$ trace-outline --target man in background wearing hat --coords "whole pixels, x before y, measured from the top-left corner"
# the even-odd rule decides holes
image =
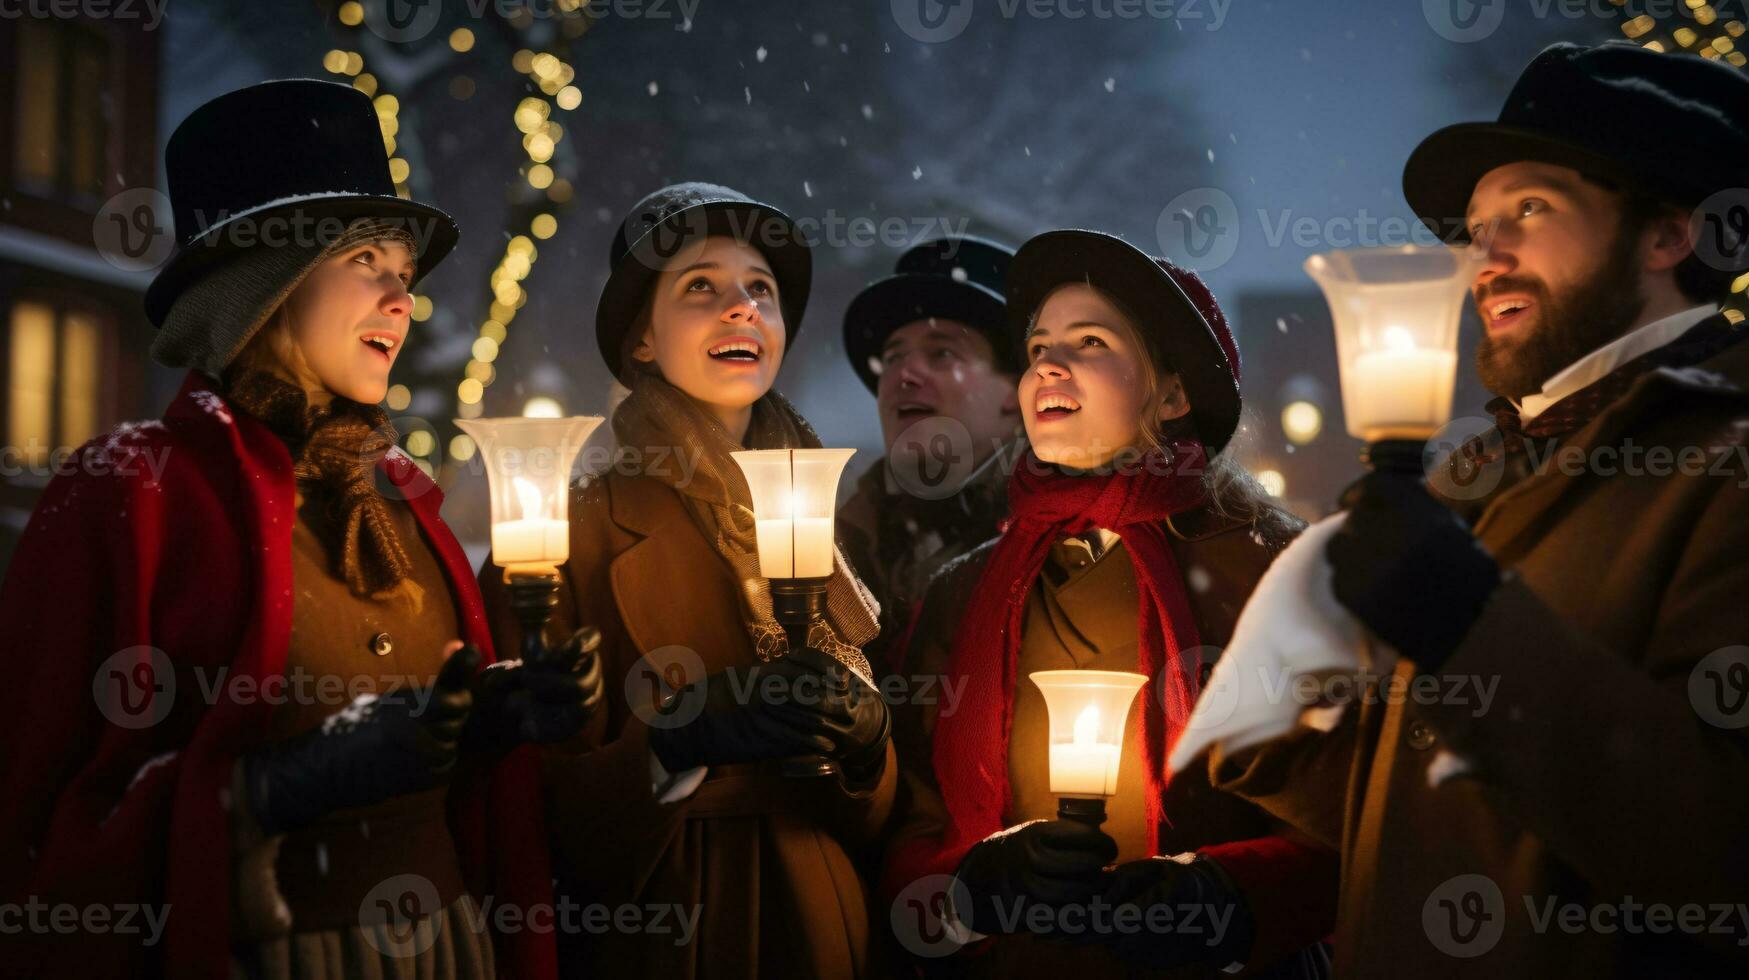
[[[977,237],[937,239],[915,246],[900,257],[894,275],[871,284],[852,301],[844,320],[845,347],[855,371],[876,398],[886,454],[864,472],[836,520],[845,553],[881,605],[881,632],[871,656],[881,668],[892,669],[912,610],[936,570],[992,537],[1006,514],[1005,486],[1021,429],[1016,383],[1021,359],[1017,345],[1004,338],[1003,283],[1013,250]]]
[[[1300,542],[1322,549],[1336,601],[1401,658],[1378,666],[1399,696],[1360,698],[1331,733],[1301,731],[1252,752],[1215,753],[1216,785],[1248,796],[1344,852],[1336,973],[1348,977],[1742,976],[1749,951],[1749,631],[1749,493],[1742,449],[1749,431],[1749,343],[1720,306],[1741,266],[1742,243],[1713,233],[1748,226],[1749,78],[1721,63],[1617,44],[1550,46],[1526,67],[1497,122],[1451,126],[1424,140],[1405,168],[1407,200],[1435,228],[1462,215],[1464,236],[1487,254],[1471,290],[1485,326],[1476,370],[1493,392],[1497,425],[1419,481],[1380,471],[1355,484],[1331,534],[1314,527]]]

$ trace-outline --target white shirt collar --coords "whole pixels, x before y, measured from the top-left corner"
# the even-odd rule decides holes
[[[1541,414],[1556,402],[1590,385],[1629,361],[1671,342],[1703,320],[1717,313],[1719,307],[1704,303],[1630,330],[1622,336],[1593,351],[1554,375],[1543,384],[1540,393],[1527,395],[1519,406],[1521,419],[1528,421]]]

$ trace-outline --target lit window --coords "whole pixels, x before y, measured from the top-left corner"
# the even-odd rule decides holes
[[[51,18],[25,18],[20,21],[14,109],[14,170],[19,180],[61,196],[103,194],[109,169],[109,108],[105,96],[110,83],[111,52],[105,35],[79,23]]]
[[[59,310],[44,302],[23,301],[13,304],[9,318],[8,369],[9,390],[6,405],[7,442],[33,464],[44,464],[55,447],[76,447],[98,433],[103,422],[101,381],[105,332],[104,321],[89,313],[73,310]]]

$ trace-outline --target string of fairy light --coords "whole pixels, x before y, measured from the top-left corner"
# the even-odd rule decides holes
[[[363,56],[355,50],[333,49],[324,54],[323,67],[328,73],[348,78],[352,86],[372,98],[389,160],[390,176],[398,196],[410,199],[411,163],[405,158],[397,155],[400,103],[397,97],[386,90],[379,78],[367,71]],[[418,429],[407,434],[402,447],[429,476],[434,470],[429,458],[437,443],[430,431]],[[348,0],[337,9],[337,18],[344,27],[356,29],[363,23],[364,11],[358,0]],[[391,410],[403,411],[411,404],[411,391],[404,384],[395,384],[388,390],[385,401]],[[428,295],[414,295],[411,319],[416,322],[428,320],[434,311],[434,303]]]
[[[542,192],[552,204],[566,204],[574,194],[570,181],[556,176],[550,162],[565,132],[553,111],[571,112],[581,104],[581,91],[573,84],[575,69],[559,55],[522,48],[511,57],[512,68],[529,79],[541,94],[521,98],[511,117],[526,157],[520,173],[531,189]],[[541,210],[529,217],[527,229],[509,237],[503,255],[489,276],[490,306],[470,350],[471,355],[456,390],[459,416],[471,419],[480,416],[485,390],[497,377],[493,363],[518,311],[526,302],[529,294],[523,284],[539,254],[535,241],[549,239],[557,232],[557,218],[551,211]],[[523,413],[556,417],[562,413],[559,405],[550,398],[531,399]],[[475,448],[465,432],[451,439],[450,456],[461,461],[470,458]],[[559,0],[560,12],[577,13],[581,0]]]
[[[1703,0],[1684,0],[1683,6],[1672,13],[1675,19],[1691,22],[1673,25],[1661,22],[1647,13],[1625,19],[1620,28],[1627,38],[1655,51],[1682,51],[1713,60],[1721,60],[1740,69],[1749,64],[1749,55],[1738,48],[1747,29],[1742,21],[1731,19],[1721,20],[1716,8]],[[1745,291],[1749,289],[1749,273],[1744,273],[1732,283],[1733,300],[1724,311],[1734,323],[1744,320]],[[1617,7],[1625,9],[1625,0],[1611,0]]]
[[[539,255],[535,242],[549,239],[558,231],[557,217],[550,208],[532,207],[524,228],[507,237],[505,249],[489,277],[490,305],[469,348],[470,356],[455,389],[456,414],[465,419],[480,417],[485,389],[497,378],[494,363],[514,319],[529,297],[524,283]],[[553,111],[569,112],[581,106],[582,92],[573,84],[575,68],[557,53],[522,48],[510,58],[514,70],[527,77],[539,94],[520,98],[511,117],[526,157],[519,169],[521,178],[551,205],[564,205],[575,195],[570,181],[555,174],[551,160],[566,132]],[[348,78],[353,86],[373,98],[397,195],[410,198],[411,163],[396,154],[400,103],[366,67],[363,56],[355,50],[334,49],[325,54],[322,65],[330,73]],[[583,9],[584,0],[556,0],[555,8],[562,17],[560,36],[566,42],[584,34],[592,22]],[[418,428],[408,434],[402,447],[427,474],[434,472],[431,458],[438,444],[432,432]],[[365,20],[365,10],[360,0],[347,0],[337,8],[337,19],[344,28],[357,29]],[[477,450],[470,436],[460,432],[449,439],[449,458],[459,461],[470,459]],[[449,32],[447,45],[459,55],[471,51],[477,42],[472,29],[461,27]],[[557,417],[563,412],[556,399],[536,396],[524,406],[524,414]],[[412,391],[402,383],[389,388],[385,401],[389,410],[404,411],[412,402]],[[461,101],[473,96],[474,82],[463,74],[451,81],[450,94]],[[415,295],[412,320],[425,321],[435,310],[429,296]],[[510,20],[512,26],[527,28],[516,19],[528,12],[523,7]]]

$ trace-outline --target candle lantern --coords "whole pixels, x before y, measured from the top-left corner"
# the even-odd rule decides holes
[[[1028,675],[1045,699],[1049,731],[1049,780],[1051,792],[1059,797],[1058,817],[1097,826],[1105,821],[1105,798],[1115,795],[1126,725],[1131,707],[1147,678],[1139,673],[1096,670],[1049,670]]]
[[[736,451],[731,454],[747,479],[753,506],[760,573],[770,582],[774,619],[783,628],[789,650],[806,648],[812,625],[821,619],[835,554],[834,521],[838,483],[844,468],[855,449],[781,449]],[[785,761],[783,773],[795,776],[829,775],[839,772],[837,764],[823,757],[809,756]],[[859,667],[846,663],[847,668],[861,675]],[[862,677],[872,687],[872,678]]]
[[[568,491],[572,467],[587,438],[605,420],[597,415],[560,418],[513,417],[454,421],[475,442],[486,468],[490,498],[492,561],[503,569],[514,612],[522,629],[521,658],[527,663],[536,663],[545,655],[544,628],[557,602],[558,567],[569,558]]]
[[[1482,249],[1412,246],[1340,250],[1311,256],[1303,267],[1324,292],[1333,316],[1344,412],[1349,433],[1367,442],[1362,458],[1370,468],[1420,473],[1423,443],[1449,421],[1456,371],[1458,326],[1464,302],[1486,255]]]

